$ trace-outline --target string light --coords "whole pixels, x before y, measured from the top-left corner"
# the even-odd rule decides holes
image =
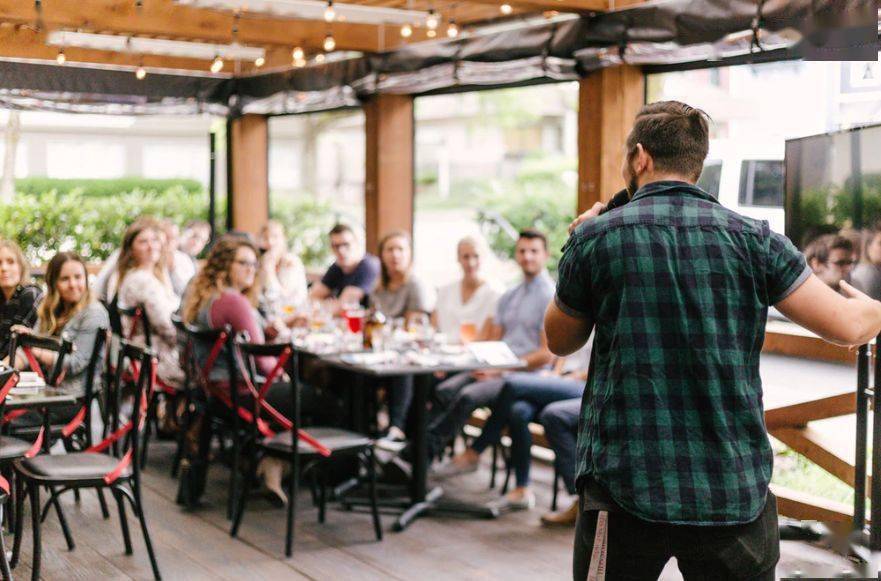
[[[293,62],[293,66],[297,68],[301,68],[305,66],[307,64],[306,63],[305,59],[301,58],[299,59],[294,59]]]
[[[223,69],[224,65],[223,60],[218,54],[213,61],[210,67],[210,71],[213,73],[218,73]]]
[[[501,5],[500,6],[500,12],[504,15],[509,15],[512,13],[513,9],[511,5],[506,3],[505,3]]]
[[[425,22],[427,28],[431,31],[436,30],[439,22],[438,17],[436,12],[432,7],[429,12]]]
[[[146,76],[147,73],[145,69],[141,63],[136,70],[135,75],[138,80],[143,80]]]
[[[428,29],[426,32],[426,36],[429,38],[435,38],[437,34],[436,30],[432,29]]]
[[[315,55],[314,60],[317,64],[323,64],[325,61],[325,57],[323,53],[319,53]]]
[[[292,59],[296,61],[305,59],[304,58],[304,50],[299,46],[298,46],[293,49],[292,54]]]
[[[448,26],[447,31],[447,36],[451,38],[458,36],[459,30],[454,20],[451,19]]]
[[[61,65],[65,64],[66,60],[66,56],[63,49],[64,48],[60,49],[56,57],[56,62],[60,65]]]
[[[255,59],[254,63],[255,67],[259,68],[263,66],[265,63],[265,57],[261,56],[256,59]]]
[[[400,28],[400,33],[403,38],[408,38],[412,36],[413,30],[410,24],[405,24]]]
[[[336,16],[335,11],[333,5],[333,0],[328,0],[326,8],[324,12],[324,17],[325,21],[329,23],[333,21]]]
[[[323,47],[326,52],[330,52],[334,50],[336,46],[336,42],[334,38],[331,33],[328,33],[325,38],[323,43]]]

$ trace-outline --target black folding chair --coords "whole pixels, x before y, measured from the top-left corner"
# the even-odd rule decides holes
[[[48,386],[58,386],[63,378],[64,359],[72,350],[72,343],[66,339],[32,333],[24,333],[12,332],[10,342],[9,361],[14,362],[19,348],[21,349],[28,361],[31,370],[39,374]],[[55,362],[50,369],[45,369],[34,356],[32,352],[34,348],[42,349],[55,352],[57,354]]]
[[[32,579],[39,580],[41,556],[41,520],[40,489],[47,486],[51,492],[50,501],[57,502],[58,497],[65,492],[80,489],[110,490],[117,503],[126,555],[133,553],[124,501],[128,500],[139,521],[155,579],[161,578],[145,519],[145,513],[141,495],[140,465],[137,459],[155,376],[155,360],[150,350],[124,341],[120,344],[114,380],[108,391],[119,393],[122,388],[122,376],[128,362],[137,361],[137,374],[135,378],[135,397],[131,419],[121,426],[117,408],[113,410],[115,430],[101,442],[83,451],[60,455],[43,454],[15,461],[18,485],[16,489],[16,522],[20,524],[16,529],[12,561],[13,566],[18,562],[23,534],[23,502],[26,495],[30,497],[33,544]],[[121,440],[123,444],[118,458],[107,454]]]
[[[316,476],[319,484],[318,521],[322,524],[325,519],[327,492],[326,470],[333,463],[354,457],[365,471],[376,540],[382,540],[382,531],[377,502],[375,465],[372,440],[361,434],[333,427],[309,427],[307,432],[300,429],[299,385],[296,358],[289,344],[260,344],[237,342],[237,363],[249,393],[250,405],[234,414],[246,420],[248,437],[242,451],[251,460],[248,478],[239,493],[231,535],[236,537],[244,515],[249,488],[256,480],[256,456],[260,453],[289,463],[292,471],[287,490],[288,495],[285,552],[288,557],[292,555],[295,518],[295,509],[301,473],[300,460],[306,461],[302,474],[311,473]],[[281,372],[286,373],[291,382],[291,399],[292,419],[285,418],[264,399],[267,391]],[[259,378],[255,361],[256,357],[274,357],[278,363],[267,377]],[[273,432],[272,424],[281,426],[279,433]]]

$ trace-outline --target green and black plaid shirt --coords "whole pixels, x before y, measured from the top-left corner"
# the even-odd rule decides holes
[[[560,264],[556,303],[566,314],[591,318],[596,323],[592,367],[584,397],[578,439],[578,478],[592,476],[622,508],[640,518],[659,522],[706,525],[745,523],[755,519],[764,507],[773,461],[764,423],[759,363],[768,306],[781,301],[811,275],[804,258],[786,238],[770,231],[767,222],[750,219],[724,208],[710,195],[685,182],[656,182],[641,188],[627,205],[582,224],[567,242]]]

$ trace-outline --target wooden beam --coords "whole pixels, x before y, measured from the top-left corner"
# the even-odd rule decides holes
[[[855,364],[857,357],[857,352],[828,342],[792,323],[777,321],[772,321],[767,324],[762,352],[771,353],[816,360],[840,363]]]
[[[798,428],[803,427],[812,421],[837,417],[856,413],[856,395],[854,389],[850,389],[841,393],[811,400],[772,408],[766,408],[765,413],[766,430],[771,431],[783,428]]]
[[[579,174],[578,209],[579,213],[588,209],[596,202],[606,202],[624,185],[621,175],[621,166],[626,138],[632,126],[633,120],[644,102],[644,76],[639,68],[630,66],[620,66],[595,71],[579,82],[578,154],[579,158],[578,170]]]
[[[235,229],[256,234],[268,219],[269,190],[268,185],[268,117],[260,115],[246,115],[230,122],[230,150],[229,201],[228,208],[230,224]]]
[[[561,12],[591,12],[604,11],[608,10],[608,0],[508,0],[507,2],[510,6],[539,11],[544,11],[551,10]],[[494,5],[499,6],[505,2],[502,0],[467,0],[471,3],[476,3]]]
[[[811,520],[829,523],[841,522],[848,523],[853,521],[853,508],[846,504],[811,495],[798,491],[772,484],[770,488],[772,493],[777,497],[778,514],[799,520]]]
[[[133,0],[80,0],[76,2],[52,0],[43,2],[42,17],[43,28],[49,30],[61,29],[78,30],[100,33],[111,33],[230,44],[234,18],[233,13],[182,6],[168,0],[147,0],[139,10]],[[238,22],[238,43],[255,46],[280,45],[291,47],[297,45],[318,50],[327,32],[323,22],[283,19],[273,19],[246,13]],[[332,30],[339,50],[377,51],[382,43],[387,49],[401,43],[400,34],[388,27],[381,42],[378,27],[373,25],[334,22]],[[0,21],[34,26],[37,18],[34,2],[27,0],[0,0]]]
[[[365,105],[366,158],[365,187],[365,203],[366,247],[369,252],[376,252],[379,239],[392,230],[402,230],[412,234],[413,224],[414,190],[414,114],[412,97],[399,95],[380,95],[370,99]]]
[[[833,438],[811,427],[801,429],[789,428],[778,429],[770,432],[771,435],[848,485],[853,487],[855,482],[854,451],[851,442],[847,442],[848,446],[839,445]],[[866,492],[868,497],[871,490],[871,476],[867,476]]]

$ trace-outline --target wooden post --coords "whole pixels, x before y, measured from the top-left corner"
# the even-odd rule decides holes
[[[579,163],[578,212],[587,211],[596,201],[605,202],[625,185],[620,173],[625,141],[637,113],[644,103],[644,76],[640,68],[627,65],[607,68],[592,73],[580,81],[579,92],[578,149]]]
[[[368,252],[376,253],[378,242],[383,235],[393,230],[402,230],[412,234],[414,203],[414,117],[413,100],[412,96],[390,95],[380,95],[370,99],[365,105],[366,156],[365,187],[365,211],[366,247]]]
[[[228,223],[231,228],[255,234],[268,221],[269,209],[268,166],[268,117],[261,115],[245,115],[231,121],[228,125],[229,155],[228,166]]]

